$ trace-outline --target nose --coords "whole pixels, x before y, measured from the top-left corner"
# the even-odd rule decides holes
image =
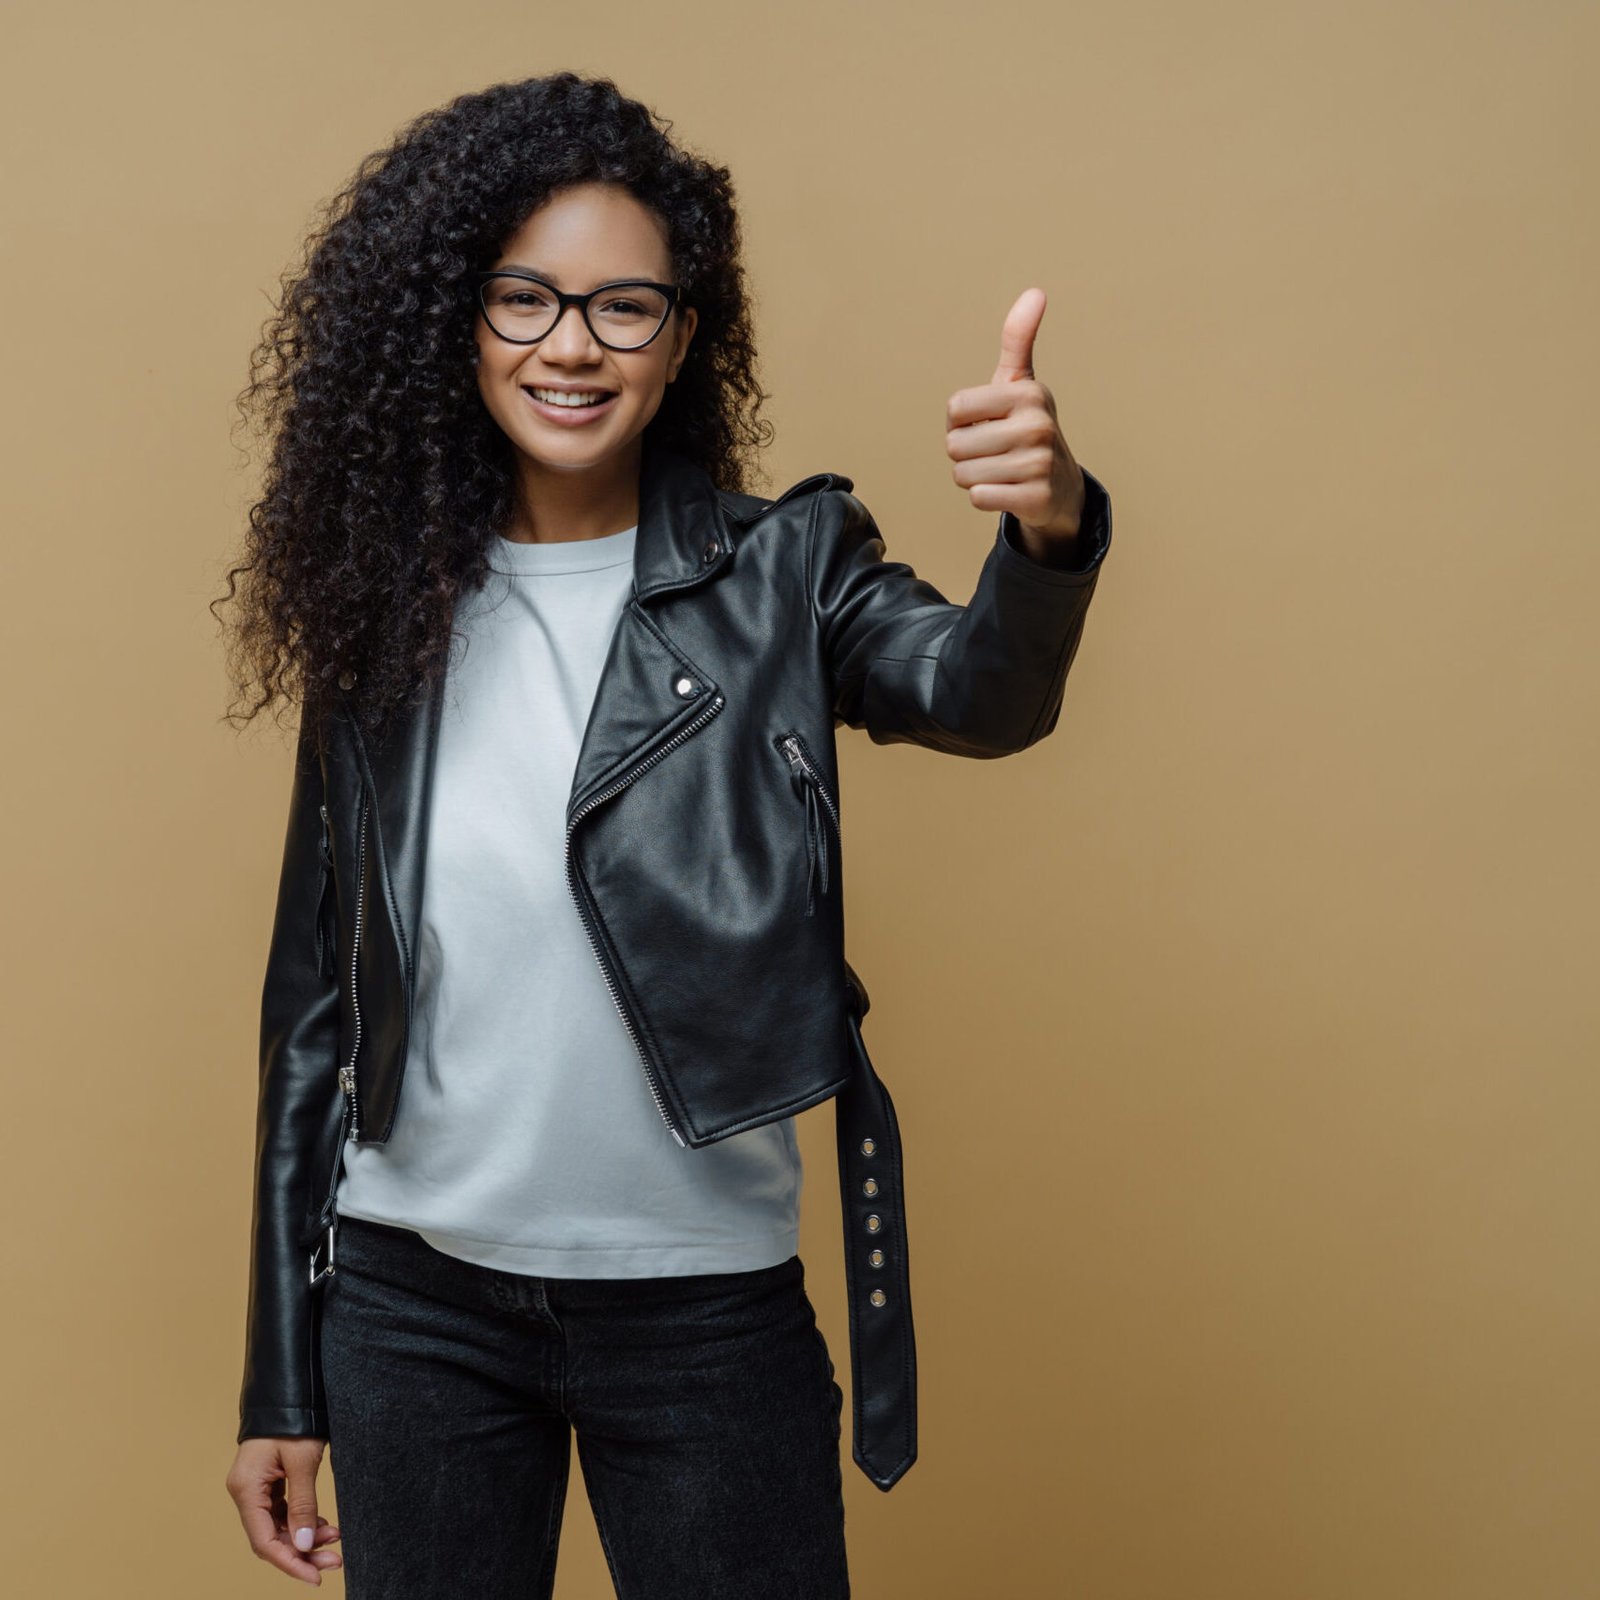
[[[544,358],[553,362],[592,363],[602,358],[603,348],[594,337],[579,307],[570,305],[563,308],[554,326],[540,343],[538,347]]]

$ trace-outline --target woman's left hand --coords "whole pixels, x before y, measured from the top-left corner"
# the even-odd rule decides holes
[[[1086,492],[1084,477],[1060,429],[1051,390],[1033,376],[1033,345],[1047,304],[1044,290],[1030,287],[1016,299],[1002,326],[1000,359],[990,383],[956,391],[947,403],[947,451],[954,463],[954,483],[967,489],[974,508],[990,511],[1009,511],[1016,516],[1025,552],[1045,566],[1081,566],[1086,553],[1080,531]]]

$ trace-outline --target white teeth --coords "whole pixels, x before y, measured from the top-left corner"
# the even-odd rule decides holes
[[[544,403],[569,407],[577,407],[598,402],[610,397],[607,393],[602,391],[561,391],[530,387],[528,391],[536,399]]]

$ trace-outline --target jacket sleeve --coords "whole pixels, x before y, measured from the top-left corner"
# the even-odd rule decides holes
[[[1111,536],[1111,506],[1105,487],[1086,470],[1082,532],[1090,553],[1081,569],[1047,567],[1022,551],[1016,517],[1004,512],[970,602],[957,606],[904,562],[885,560],[885,542],[864,504],[845,488],[820,492],[813,514],[807,579],[833,684],[835,718],[879,743],[908,742],[958,755],[987,759],[1018,752],[1048,735],[1057,724],[1066,678]]]
[[[311,1158],[318,1139],[326,1137],[330,1103],[337,1103],[338,981],[333,963],[324,960],[321,933],[325,859],[322,850],[323,772],[308,713],[302,713],[275,914],[262,990],[250,1277],[238,1441],[254,1436],[327,1437],[325,1402],[317,1350],[319,1300],[310,1286]]]

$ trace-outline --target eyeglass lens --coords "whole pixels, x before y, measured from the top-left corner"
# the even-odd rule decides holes
[[[618,350],[637,348],[650,340],[664,322],[672,302],[658,290],[638,283],[607,287],[593,298],[587,309],[590,328],[601,343]],[[510,340],[528,342],[548,334],[555,322],[560,304],[550,289],[528,279],[500,275],[486,280],[483,289],[483,305],[493,330]]]

